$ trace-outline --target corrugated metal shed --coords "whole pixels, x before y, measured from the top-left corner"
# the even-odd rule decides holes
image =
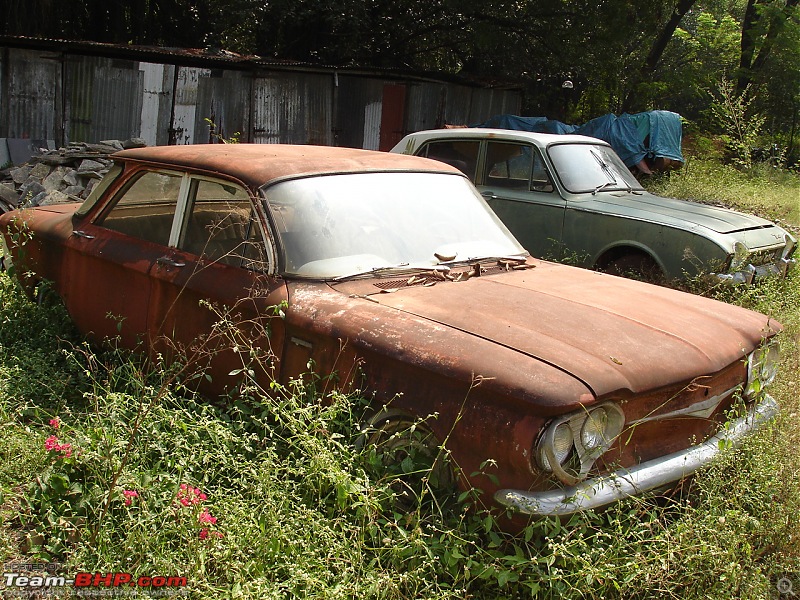
[[[62,71],[61,56],[54,52],[4,48],[1,54],[2,86],[0,93],[0,113],[2,113],[2,137],[45,140],[59,140],[62,136]]]
[[[257,77],[253,85],[252,118],[252,134],[250,139],[257,143],[279,143],[333,145],[333,85],[334,79],[333,75],[276,73]]]
[[[224,52],[133,47],[22,38],[0,38],[0,137],[52,140],[59,146],[70,142],[141,137],[150,145],[206,143],[237,135],[244,142],[334,145],[387,150],[406,133],[450,123],[477,123],[499,112],[518,112],[522,101],[520,90],[501,90],[401,73],[325,67],[247,57]],[[216,125],[212,134],[207,119]]]
[[[174,85],[176,66],[170,65],[141,62],[139,68],[143,75],[142,106],[139,134],[149,145],[167,145],[169,141],[169,132],[171,124]]]
[[[412,83],[408,87],[406,110],[407,114],[406,123],[406,132],[412,132],[442,127],[446,124],[445,109],[447,98],[447,89],[445,85]]]
[[[143,73],[136,61],[98,57],[69,57],[64,61],[65,85],[68,101],[65,106],[64,135],[66,140],[95,141],[110,139],[127,139],[134,132],[139,135],[143,101]]]
[[[251,78],[248,73],[230,70],[212,69],[208,76],[201,78],[198,86],[195,120],[195,134],[197,143],[218,141],[215,135],[225,139],[240,137],[249,130],[249,109]],[[207,118],[214,126],[214,131],[212,136]],[[203,138],[205,132],[209,133]]]

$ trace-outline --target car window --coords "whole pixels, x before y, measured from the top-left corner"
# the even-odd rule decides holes
[[[456,174],[403,172],[399,173],[358,173],[309,177],[280,182],[264,189],[274,228],[281,241],[285,273],[308,277],[337,277],[393,266],[430,266],[440,264],[445,255],[459,262],[478,258],[519,255],[524,251],[466,178]]]
[[[474,182],[475,178],[480,142],[476,140],[443,141],[431,142],[422,146],[417,155],[426,157],[446,163],[459,169],[465,174]]]
[[[541,155],[537,150],[529,145],[504,142],[488,142],[487,147],[486,162],[487,166],[485,185],[510,189],[550,192],[553,188]]]
[[[548,153],[560,180],[567,191],[574,193],[625,190],[642,190],[642,187],[615,152],[608,145],[579,143],[559,143],[548,146]]]
[[[92,189],[90,194],[75,213],[76,216],[83,216],[89,213],[92,208],[98,203],[106,191],[117,178],[122,174],[123,170],[122,166],[118,164],[114,164],[106,174]]]
[[[188,252],[203,256],[212,261],[235,266],[244,266],[261,271],[267,262],[263,255],[265,246],[248,192],[240,186],[231,183],[199,179],[194,179],[190,188],[189,201],[179,247]]]
[[[136,238],[163,245],[168,245],[174,217],[183,178],[181,174],[149,171],[142,174],[129,183],[102,214],[96,223],[106,228],[126,234]]]

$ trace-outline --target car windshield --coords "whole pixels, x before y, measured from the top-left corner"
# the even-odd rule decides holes
[[[431,269],[446,263],[458,263],[482,258],[525,255],[524,250],[489,208],[472,185],[463,176],[438,173],[391,172],[329,175],[285,181],[263,189],[269,211],[280,239],[284,272],[290,275],[329,279],[397,269]]]
[[[561,183],[568,192],[577,193],[626,190],[642,190],[642,187],[614,151],[606,145],[590,144],[565,143],[552,145],[548,149],[548,154],[554,166]]]

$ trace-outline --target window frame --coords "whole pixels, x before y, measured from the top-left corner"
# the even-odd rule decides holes
[[[245,242],[253,236],[252,225],[256,227],[255,237],[263,244],[266,254],[265,269],[256,269],[247,267],[255,262],[242,255],[240,265],[234,265],[216,260],[210,261],[214,263],[271,275],[275,274],[277,266],[275,249],[272,234],[266,217],[261,211],[260,204],[253,196],[248,187],[240,181],[174,169],[167,167],[161,168],[146,166],[130,174],[114,194],[91,219],[92,225],[124,235],[145,243],[163,244],[135,236],[104,226],[105,219],[119,204],[130,189],[144,176],[153,173],[180,177],[181,179],[168,241],[164,247],[170,250],[177,251],[208,260],[207,256],[191,252],[180,247],[187,231],[189,218],[195,204],[197,190],[201,180],[220,185],[234,186],[245,193],[250,210],[250,217]]]

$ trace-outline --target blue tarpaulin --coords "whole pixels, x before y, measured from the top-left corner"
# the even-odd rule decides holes
[[[608,114],[594,119],[582,125],[571,125],[542,117],[523,117],[512,115],[497,115],[483,123],[472,126],[558,134],[579,134],[598,138],[608,142],[629,168],[633,167],[645,158],[653,159],[661,157],[684,162],[681,150],[682,128],[680,115],[669,111],[648,111],[631,115],[626,113],[619,116]]]

